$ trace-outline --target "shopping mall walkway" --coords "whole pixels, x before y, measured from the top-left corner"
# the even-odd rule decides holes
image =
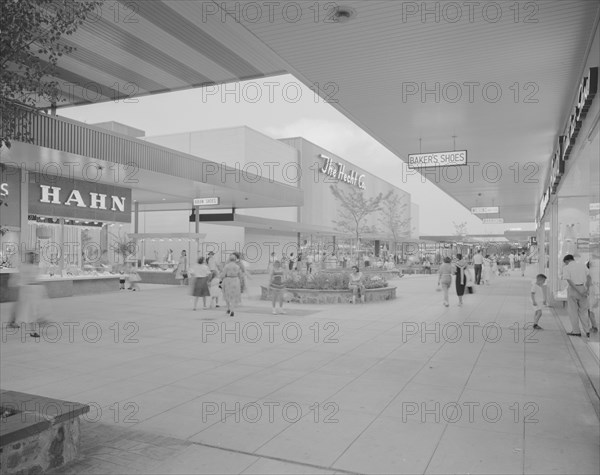
[[[588,344],[580,338],[570,342],[557,315],[546,308],[539,333],[522,327],[531,320],[530,279],[515,275],[496,279],[492,286],[479,288],[458,308],[455,295],[449,309],[441,306],[441,294],[435,291],[436,276],[409,276],[392,282],[398,286],[398,300],[376,304],[327,306],[289,305],[287,316],[270,315],[270,305],[253,297],[229,320],[222,309],[192,312],[190,299],[183,288],[145,287],[140,291],[51,300],[55,324],[45,328],[40,341],[4,333],[1,351],[1,387],[90,404],[93,408],[82,423],[82,458],[58,473],[211,473],[277,474],[394,473],[599,474],[600,425],[595,406],[599,403],[577,354]],[[251,285],[255,294],[264,277],[256,276]],[[3,322],[7,321],[7,303],[0,306]]]

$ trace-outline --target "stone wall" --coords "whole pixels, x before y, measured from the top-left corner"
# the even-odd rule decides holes
[[[348,303],[352,303],[352,292],[348,290],[328,290],[306,289],[288,289],[285,291],[292,295],[291,302],[306,304],[327,304]],[[388,287],[377,289],[367,289],[365,292],[365,302],[371,302],[389,300],[396,298],[396,287]],[[272,295],[270,289],[261,285],[261,300],[272,300]]]
[[[75,459],[79,450],[80,430],[80,420],[77,418],[64,421],[50,426],[45,430],[4,446],[0,450],[0,472],[7,475],[18,474],[39,474],[61,466]],[[18,414],[11,417],[20,417]]]

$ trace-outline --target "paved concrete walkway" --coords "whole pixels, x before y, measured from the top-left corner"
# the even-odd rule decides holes
[[[586,341],[566,337],[558,314],[547,308],[540,324],[545,330],[533,333],[531,326],[530,279],[517,276],[497,278],[492,286],[479,286],[460,308],[454,295],[450,308],[442,307],[440,293],[435,292],[436,276],[410,276],[391,282],[398,286],[398,300],[374,304],[326,306],[288,305],[286,315],[270,315],[270,304],[250,297],[232,319],[222,309],[193,311],[185,288],[148,286],[139,291],[50,300],[55,323],[44,328],[39,340],[3,329],[1,351],[1,388],[88,403],[93,407],[82,423],[82,459],[59,471],[66,474],[151,473],[222,473],[267,474],[396,473],[599,474],[600,423],[593,405],[599,403],[575,350],[586,350]],[[262,277],[254,277],[251,289],[256,296]],[[9,304],[1,304],[2,320],[7,321]]]

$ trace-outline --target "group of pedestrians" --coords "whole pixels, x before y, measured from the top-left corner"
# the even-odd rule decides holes
[[[438,270],[438,286],[443,292],[443,305],[449,307],[449,290],[452,284],[452,277],[455,276],[455,288],[459,303],[459,307],[463,305],[463,297],[467,288],[471,289],[468,293],[472,293],[472,286],[474,282],[474,277],[470,268],[467,260],[459,253],[454,261],[449,257],[445,257]]]
[[[241,296],[246,290],[246,281],[248,274],[248,267],[240,253],[235,252],[230,255],[227,262],[221,269],[213,252],[209,252],[207,258],[199,257],[196,264],[190,267],[188,273],[191,280],[191,293],[194,298],[193,310],[198,309],[198,301],[202,297],[203,309],[219,308],[220,299],[224,300],[227,314],[232,317],[235,315],[235,309],[241,304]],[[207,303],[210,298],[210,307]]]

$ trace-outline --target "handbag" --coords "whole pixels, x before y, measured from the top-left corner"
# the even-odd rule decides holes
[[[473,294],[474,292],[474,288],[473,286],[469,286],[467,287],[467,291],[469,294]]]

